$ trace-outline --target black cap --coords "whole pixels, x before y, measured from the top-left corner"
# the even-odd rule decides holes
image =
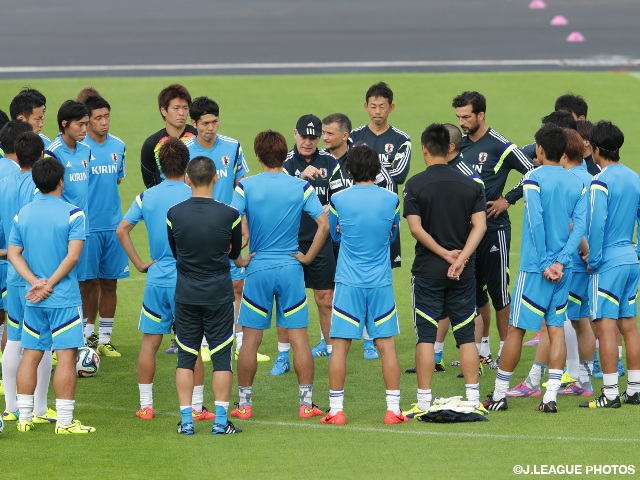
[[[316,116],[311,114],[307,114],[299,118],[296,124],[296,130],[298,135],[305,136],[311,136],[322,137],[322,127],[321,120]]]

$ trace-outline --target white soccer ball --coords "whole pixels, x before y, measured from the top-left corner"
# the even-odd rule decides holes
[[[92,377],[98,372],[100,365],[100,359],[96,351],[89,347],[86,346],[78,348],[78,358],[76,364],[77,377]]]
[[[2,419],[0,415],[0,435],[3,432],[4,424]]]

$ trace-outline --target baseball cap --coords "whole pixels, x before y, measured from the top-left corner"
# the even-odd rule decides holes
[[[311,114],[307,114],[299,118],[296,124],[296,130],[300,136],[311,136],[322,137],[322,129],[321,120],[316,116]]]

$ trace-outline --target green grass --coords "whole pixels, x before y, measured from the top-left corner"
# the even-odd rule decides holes
[[[626,406],[617,411],[593,411],[577,408],[579,398],[561,398],[559,415],[542,415],[533,411],[537,399],[511,400],[509,412],[490,414],[490,421],[476,424],[434,425],[416,422],[390,427],[381,424],[385,408],[379,361],[363,361],[361,343],[355,341],[349,359],[345,402],[348,424],[343,428],[322,427],[316,419],[301,421],[297,416],[297,383],[293,372],[274,379],[267,374],[271,365],[261,364],[255,382],[254,419],[236,423],[244,429],[242,435],[214,439],[209,434],[210,424],[196,424],[197,435],[187,439],[174,433],[179,411],[174,382],[175,358],[159,352],[154,391],[156,419],[142,423],[132,415],[138,407],[136,361],[141,337],[137,326],[145,277],[136,273],[120,283],[114,342],[123,355],[120,359],[103,358],[98,377],[78,381],[76,416],[99,431],[86,437],[55,437],[51,426],[39,426],[27,436],[16,433],[13,422],[6,425],[0,441],[5,458],[22,459],[2,468],[2,478],[48,477],[65,478],[85,474],[115,478],[252,477],[363,478],[445,478],[510,477],[515,464],[633,464],[637,457],[637,408]],[[556,97],[570,90],[584,95],[590,104],[589,119],[612,119],[628,136],[622,151],[623,162],[638,171],[640,164],[634,155],[640,147],[640,139],[634,135],[640,111],[637,78],[625,73],[524,73],[438,74],[370,74],[290,76],[244,76],[22,80],[0,81],[0,108],[7,109],[10,99],[25,84],[39,89],[47,96],[49,109],[43,133],[55,137],[57,107],[84,86],[93,85],[112,103],[112,133],[122,138],[128,145],[128,175],[120,188],[125,211],[142,188],[139,166],[139,148],[146,137],[164,126],[156,107],[157,91],[172,82],[186,84],[193,96],[208,95],[221,104],[221,133],[241,140],[253,175],[260,170],[252,151],[253,136],[267,127],[283,132],[292,147],[295,122],[300,115],[311,112],[321,117],[336,111],[348,114],[356,127],[367,122],[363,95],[369,85],[383,79],[394,89],[397,108],[389,120],[414,138],[412,175],[424,169],[418,141],[421,132],[430,122],[456,122],[450,99],[465,89],[481,90],[488,99],[487,123],[518,145],[530,143],[542,117],[551,111]],[[393,272],[402,333],[396,338],[402,370],[414,365],[414,338],[411,319],[410,272],[414,245],[405,227],[403,238],[404,268]],[[447,365],[458,356],[454,345],[448,337],[444,357],[447,371],[434,375],[434,394],[444,396],[463,394],[463,381],[456,378],[459,369]],[[328,407],[327,359],[317,359],[314,401],[324,408]],[[512,278],[517,270],[522,211],[522,201],[510,209],[513,225],[511,264]],[[403,407],[415,401],[416,377],[402,374]],[[533,358],[534,349],[524,347],[522,360],[515,373],[514,381],[524,378]],[[275,328],[267,332],[261,352],[276,355]],[[496,372],[488,371],[481,379],[481,395],[491,392]],[[317,310],[311,306],[310,343],[318,340]],[[143,226],[134,229],[134,240],[142,253],[147,251]],[[205,404],[213,407],[212,393],[205,390]],[[494,330],[492,341],[495,356],[498,338]],[[508,187],[515,184],[519,176],[510,177]]]

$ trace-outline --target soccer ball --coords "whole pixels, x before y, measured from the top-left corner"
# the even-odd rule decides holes
[[[100,359],[96,351],[89,347],[84,346],[78,349],[78,358],[76,364],[77,377],[92,377],[98,372],[100,364]]]
[[[4,424],[2,419],[0,416],[0,435],[3,432]]]

